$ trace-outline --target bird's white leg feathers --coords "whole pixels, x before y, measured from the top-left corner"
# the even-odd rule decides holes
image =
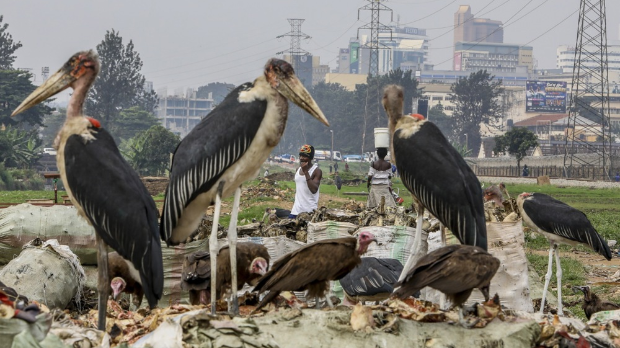
[[[559,251],[556,245],[554,247],[556,259],[556,263],[557,291],[558,302],[557,313],[559,316],[563,315],[562,300],[562,270],[559,255]]]
[[[399,282],[402,282],[411,269],[413,268],[416,262],[422,255],[418,255],[420,251],[422,231],[423,217],[423,209],[419,209],[418,214],[415,237],[414,238],[414,245],[412,249],[412,252],[407,261],[403,269],[399,278]]]
[[[440,223],[441,243],[441,247],[445,247],[446,245],[446,229],[444,225]],[[442,291],[440,294],[440,309],[445,309],[446,303],[446,296]]]
[[[108,300],[110,286],[107,246],[101,237],[96,233],[97,252],[98,262],[98,330],[106,331],[107,300]]]
[[[549,251],[548,265],[548,269],[546,274],[545,277],[545,283],[542,296],[541,304],[540,313],[543,313],[545,304],[546,296],[552,273],[553,253],[555,248],[555,244],[551,243]]]
[[[217,304],[217,294],[219,289],[216,288],[217,267],[216,263],[217,261],[218,247],[217,236],[220,212],[221,212],[221,203],[224,184],[224,180],[219,183],[216,195],[214,212],[212,225],[212,229],[209,241],[209,246],[211,269],[211,313],[215,315]]]
[[[228,234],[230,252],[231,272],[231,300],[229,303],[229,312],[235,315],[239,315],[239,310],[237,294],[238,285],[237,282],[237,260],[236,256],[237,234],[237,221],[239,209],[241,189],[240,185],[235,191],[233,205],[229,227]]]

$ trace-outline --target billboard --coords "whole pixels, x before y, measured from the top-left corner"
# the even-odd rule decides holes
[[[453,70],[456,71],[461,71],[462,69],[462,52],[457,52],[454,54],[453,63]]]
[[[526,81],[526,112],[559,113],[566,113],[566,105],[567,99],[566,95],[567,89],[567,82],[543,81]]]

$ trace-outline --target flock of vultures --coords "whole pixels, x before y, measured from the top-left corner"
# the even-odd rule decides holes
[[[385,88],[383,102],[391,138],[391,152],[404,184],[413,196],[418,218],[413,254],[404,266],[393,259],[361,258],[375,238],[372,233],[361,230],[351,237],[323,240],[306,245],[272,263],[264,245],[237,242],[236,227],[241,183],[254,177],[280,139],[286,126],[289,100],[327,126],[329,122],[286,61],[271,58],[265,66],[263,75],[236,88],[181,141],[174,154],[163,210],[160,218],[154,202],[135,171],[126,163],[104,125],[82,113],[84,100],[100,69],[99,59],[93,51],[83,51],[72,56],[59,70],[22,102],[12,115],[20,113],[69,87],[75,90],[68,105],[66,120],[55,141],[59,171],[68,195],[78,211],[96,229],[98,248],[99,329],[105,329],[107,299],[111,288],[115,296],[122,292],[134,293],[135,304],[139,305],[145,295],[150,308],[156,307],[164,289],[161,239],[169,246],[180,244],[196,230],[207,208],[215,203],[213,226],[217,228],[222,198],[235,195],[227,246],[217,250],[217,233],[211,233],[209,249],[189,256],[184,263],[183,282],[193,304],[209,304],[230,293],[232,315],[238,314],[236,291],[246,283],[254,286],[254,291],[265,293],[256,310],[275,299],[282,291],[307,291],[307,298],[324,298],[331,280],[340,280],[351,301],[384,299],[390,296],[404,298],[417,295],[420,289],[429,286],[441,291],[456,306],[461,306],[477,287],[488,301],[491,281],[501,262],[487,252],[487,237],[481,185],[473,172],[436,126],[419,115],[403,115],[403,89],[393,84]],[[555,252],[559,279],[561,272],[557,247],[562,243],[587,245],[608,259],[612,256],[606,242],[598,234],[583,213],[544,194],[522,193],[517,201],[524,223],[547,237],[550,243],[549,272],[545,278],[545,294],[551,277],[552,256]],[[418,253],[425,209],[454,234],[461,244],[445,246],[425,255]],[[558,278],[558,313],[562,315],[561,282]],[[116,251],[108,256],[107,246]]]

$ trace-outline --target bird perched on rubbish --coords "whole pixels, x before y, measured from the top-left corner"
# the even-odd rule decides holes
[[[468,326],[464,324],[462,303],[466,302],[474,288],[478,288],[483,294],[485,301],[489,301],[490,283],[501,262],[486,251],[479,247],[464,245],[450,245],[435,250],[419,259],[414,268],[407,273],[403,281],[396,284],[399,288],[393,293],[396,297],[404,299],[427,286],[434,288],[445,294],[455,307],[461,306],[459,313],[463,326]]]
[[[483,196],[485,201],[491,201],[495,202],[496,206],[502,208],[503,208],[503,195],[500,189],[497,185],[493,185],[483,190]]]
[[[66,119],[54,142],[57,153],[56,159],[61,178],[68,195],[79,215],[83,216],[95,229],[98,249],[98,329],[105,330],[106,312],[110,283],[108,276],[108,246],[115,250],[125,259],[131,261],[139,273],[144,291],[151,308],[156,307],[163,292],[163,266],[158,223],[158,210],[151,196],[138,175],[121,155],[113,138],[98,120],[83,116],[83,107],[86,97],[100,70],[99,60],[94,51],[83,51],[75,54],[53,75],[29,95],[15,110],[12,117],[38,104],[69,87],[74,91],[68,104]]]
[[[126,293],[132,295],[132,304],[137,308],[139,308],[143,299],[144,293],[139,272],[134,268],[132,263],[124,259],[117,252],[108,253],[108,264],[109,278],[111,279],[110,286],[112,290],[112,297],[116,300],[120,293]]]
[[[183,264],[181,288],[189,291],[191,305],[206,304],[210,303],[211,277],[210,253],[206,251],[199,251],[186,256]],[[267,248],[264,245],[248,242],[237,243],[237,278],[238,290],[242,288],[245,283],[252,286],[257,284],[258,279],[268,271],[270,258]],[[220,298],[232,285],[230,267],[230,247],[227,245],[220,249],[217,257],[219,261],[217,265],[217,286],[216,298]]]
[[[329,123],[312,97],[297,77],[291,64],[283,60],[273,58],[268,61],[261,75],[251,83],[244,83],[230,92],[220,104],[200,121],[179,144],[173,156],[169,183],[166,192],[160,226],[161,237],[169,245],[176,245],[185,241],[197,228],[207,208],[215,203],[213,225],[217,227],[222,199],[235,193],[227,237],[232,247],[230,257],[234,288],[236,280],[235,249],[237,232],[236,228],[242,183],[257,176],[259,170],[284,133],[288,115],[288,102],[291,101],[328,127]],[[212,271],[212,287],[215,287],[217,256],[217,235],[213,232],[209,243]],[[231,313],[238,314],[236,292],[232,292]]]
[[[555,252],[557,269],[556,274],[557,278],[558,316],[563,314],[561,294],[562,272],[559,256],[558,246],[562,244],[575,245],[580,244],[588,246],[608,260],[612,257],[610,249],[606,242],[597,232],[584,213],[562,202],[542,193],[525,193],[518,195],[517,204],[524,223],[531,228],[546,237],[550,243],[548,265],[541,304],[541,314],[544,309],[547,291],[552,274],[553,255]]]
[[[405,186],[413,196],[418,216],[413,250],[399,278],[402,281],[406,273],[410,270],[419,254],[423,220],[423,211],[427,210],[455,235],[461,244],[477,246],[487,251],[487,239],[485,215],[483,206],[481,184],[470,167],[441,132],[437,126],[419,114],[403,115],[404,92],[401,86],[389,85],[384,90],[382,104],[388,117],[388,125],[391,136],[392,162],[396,164],[398,172]]]
[[[589,286],[575,286],[572,288],[574,292],[578,291],[582,291],[584,295],[584,300],[582,308],[588,320],[594,313],[602,311],[616,310],[620,309],[620,305],[612,302],[602,301],[596,294],[592,292]]]
[[[260,293],[268,290],[269,292],[255,309],[257,310],[273,300],[281,291],[302,291],[307,290],[307,298],[315,298],[317,309],[319,305],[318,298],[324,296],[329,288],[329,280],[339,280],[361,263],[361,257],[367,250],[370,243],[377,242],[373,234],[362,230],[356,237],[347,237],[322,240],[307,245],[282,257],[271,266],[271,270],[260,279],[254,290]],[[330,299],[326,297],[328,304],[333,307]]]
[[[340,279],[340,283],[345,293],[345,304],[354,304],[360,301],[379,301],[387,299],[393,292],[399,276],[402,272],[403,266],[401,262],[395,259],[387,258],[363,257],[361,264],[356,267],[344,277]]]

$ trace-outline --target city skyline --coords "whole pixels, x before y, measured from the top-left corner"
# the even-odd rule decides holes
[[[306,19],[300,30],[313,38],[301,42],[303,49],[321,58],[321,64],[327,64],[335,70],[339,48],[346,48],[350,39],[356,36],[358,28],[370,21],[370,11],[361,11],[357,20],[358,11],[367,1],[345,1],[335,2],[320,0],[302,3],[279,0],[260,2],[242,0],[223,3],[195,3],[188,1],[169,2],[160,0],[127,3],[119,0],[86,3],[73,0],[35,3],[35,9],[27,1],[9,0],[3,2],[3,23],[9,23],[8,32],[24,45],[16,53],[15,68],[32,68],[40,84],[41,67],[48,66],[53,69],[65,62],[69,55],[83,49],[93,49],[103,40],[106,30],[117,29],[125,44],[132,40],[144,63],[142,71],[147,80],[153,82],[155,91],[164,87],[169,90],[206,85],[211,82],[223,82],[237,85],[259,76],[267,59],[290,47],[289,38],[275,38],[291,31],[287,18]],[[394,22],[390,22],[389,12],[382,12],[380,19],[383,24],[405,26],[426,29],[430,42],[429,59],[437,70],[452,69],[453,31],[454,15],[461,5],[470,5],[472,14],[477,18],[486,18],[503,22],[504,43],[532,46],[538,68],[555,68],[557,46],[574,44],[578,17],[579,0],[534,0],[526,2],[505,0],[473,0],[466,2],[451,0],[420,0],[416,1],[385,1],[384,4],[393,10]],[[620,3],[607,1],[607,35],[609,44],[618,44]],[[360,35],[370,35],[369,31],[360,30]]]

